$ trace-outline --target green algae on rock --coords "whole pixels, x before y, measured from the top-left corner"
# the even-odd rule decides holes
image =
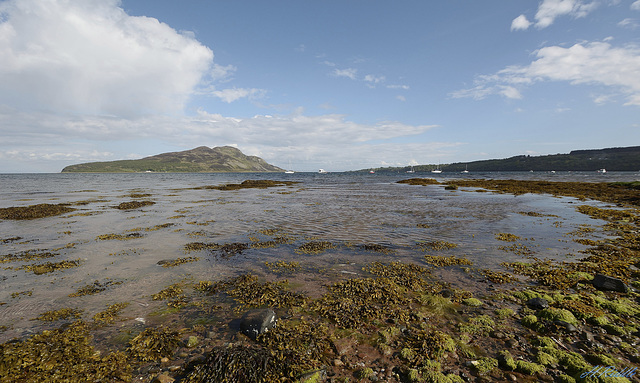
[[[35,205],[16,207],[0,208],[0,219],[17,220],[28,220],[60,215],[77,210],[69,207],[69,204],[48,204],[44,203]]]

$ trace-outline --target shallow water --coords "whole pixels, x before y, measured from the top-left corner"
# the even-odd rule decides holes
[[[585,247],[573,241],[570,233],[587,226],[596,228],[603,223],[576,212],[575,207],[581,204],[604,204],[532,194],[517,196],[470,190],[444,191],[444,185],[416,186],[395,183],[411,177],[456,178],[548,179],[558,181],[636,181],[637,173],[498,173],[454,175],[410,174],[246,174],[22,174],[0,175],[0,207],[82,202],[77,211],[59,216],[26,221],[0,220],[0,256],[32,250],[50,251],[58,255],[51,258],[0,264],[0,341],[33,333],[45,325],[31,319],[46,311],[66,307],[82,309],[88,317],[116,302],[133,302],[126,315],[144,318],[161,303],[151,301],[150,296],[172,283],[180,281],[215,281],[249,272],[267,278],[271,275],[263,263],[281,260],[300,262],[304,272],[289,279],[312,295],[317,295],[322,285],[341,278],[362,274],[362,267],[372,261],[403,261],[425,265],[424,254],[417,245],[423,242],[444,241],[455,243],[457,247],[427,254],[465,256],[478,268],[502,269],[499,263],[525,260],[524,255],[503,248],[515,244],[496,240],[496,233],[510,233],[521,237],[519,243],[539,258],[575,259]],[[250,248],[233,257],[207,251],[185,253],[184,246],[190,242],[245,243],[270,240],[274,236],[263,234],[269,228],[296,239],[293,243],[269,248]],[[202,186],[241,182],[247,179],[291,180],[300,182],[291,186],[231,191],[192,188]],[[79,267],[38,275],[18,268],[25,265],[81,259]],[[318,254],[300,254],[295,251],[300,245],[311,240],[332,242],[336,247]],[[103,284],[113,283],[107,290],[95,295],[68,297],[80,288],[97,281]],[[128,211],[114,209],[120,203],[132,200],[152,200],[154,205]],[[161,267],[157,262],[186,256],[199,257],[199,261],[168,268]],[[140,237],[124,240],[98,240],[98,236],[109,234],[126,235],[139,232]],[[394,251],[390,253],[366,251],[358,245],[381,244]],[[133,199],[131,193],[150,195]],[[539,216],[523,215],[535,211]],[[605,235],[596,230],[595,237]],[[1,241],[20,236],[18,240]]]

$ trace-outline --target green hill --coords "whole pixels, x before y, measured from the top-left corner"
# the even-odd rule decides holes
[[[246,156],[240,150],[229,146],[209,148],[205,146],[201,146],[194,149],[178,152],[165,153],[135,160],[124,160],[104,162],[95,162],[72,165],[65,167],[61,172],[108,173],[153,172],[283,172],[283,169],[269,164],[261,158],[254,156]]]
[[[591,150],[576,150],[566,154],[560,154],[537,156],[520,155],[504,159],[495,159],[447,164],[439,166],[445,172],[460,172],[466,169],[471,172],[496,171],[595,171],[602,169],[609,171],[640,171],[640,146],[633,147],[611,148]],[[404,167],[371,169],[379,172],[389,171],[402,172],[411,169],[408,165]],[[414,167],[414,171],[431,171],[437,167],[433,165],[419,165]],[[368,168],[361,171],[370,171]]]

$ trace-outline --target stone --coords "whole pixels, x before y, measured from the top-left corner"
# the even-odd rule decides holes
[[[184,342],[185,346],[188,348],[192,348],[198,345],[199,341],[197,337],[192,335],[193,336],[189,336]]]
[[[558,329],[561,329],[565,331],[571,333],[576,332],[579,330],[572,324],[564,321],[556,320],[557,321],[553,321],[553,325]]]
[[[301,376],[298,381],[300,383],[311,383],[324,382],[326,379],[327,375],[325,370],[318,370],[310,372],[309,372]]]
[[[607,276],[602,274],[596,274],[592,282],[595,287],[600,290],[606,290],[619,292],[626,293],[629,291],[629,287],[620,279],[612,277]]]
[[[549,308],[549,304],[548,303],[545,299],[537,297],[538,298],[533,298],[528,301],[527,304],[531,309],[540,310],[544,309]]]
[[[243,316],[240,322],[240,328],[241,332],[253,340],[257,339],[258,335],[262,334],[275,326],[277,319],[275,312],[271,308],[267,309],[257,309],[246,312]]]
[[[174,379],[165,373],[162,373],[154,378],[151,382],[152,383],[171,383],[175,381],[175,379]]]

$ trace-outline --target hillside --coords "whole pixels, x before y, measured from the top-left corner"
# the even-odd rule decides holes
[[[473,161],[473,162],[446,164],[439,166],[445,172],[459,172],[467,169],[471,172],[496,171],[595,171],[602,169],[609,171],[640,171],[640,146],[633,147],[611,148],[591,150],[576,150],[566,154],[560,154],[537,156],[520,155],[504,159],[496,159]],[[436,168],[435,164],[414,166],[414,171],[430,171]],[[404,171],[409,170],[408,166],[404,167],[372,169],[379,172],[390,171]]]
[[[240,150],[229,146],[209,148],[204,146],[193,149],[179,152],[173,152],[160,154],[135,160],[124,160],[104,162],[95,162],[72,165],[65,167],[61,172],[110,173],[153,172],[283,172],[283,169],[269,164],[261,158],[254,156],[246,156]]]

